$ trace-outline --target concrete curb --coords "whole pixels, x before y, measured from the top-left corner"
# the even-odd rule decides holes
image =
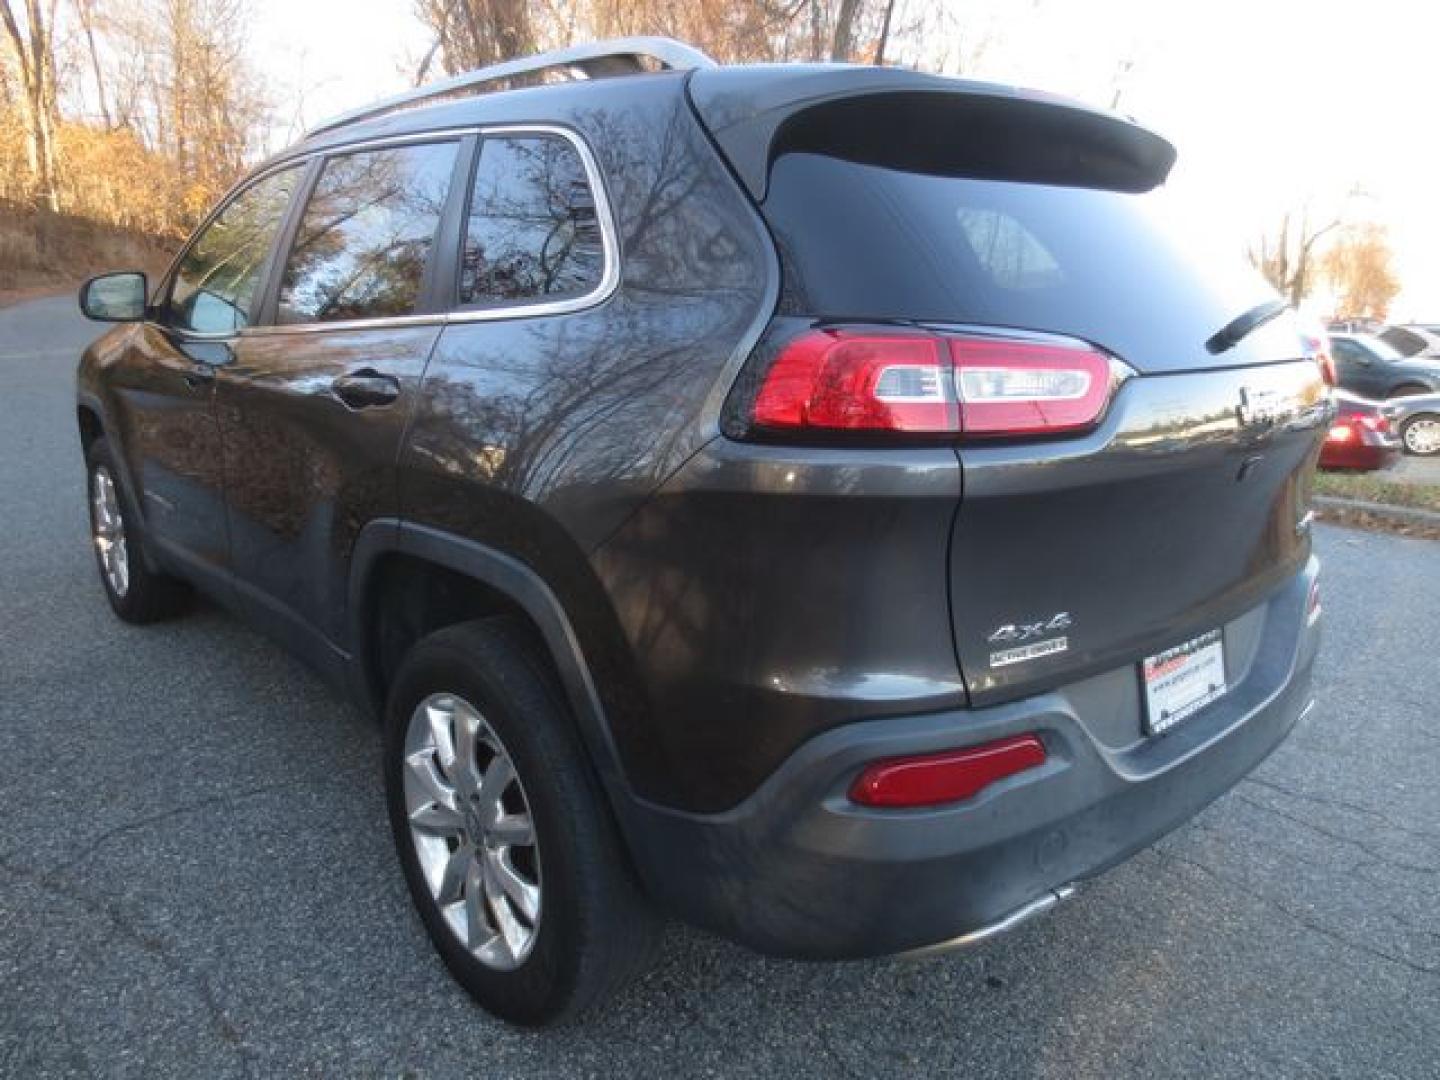
[[[1317,508],[1366,513],[1409,524],[1422,524],[1440,527],[1440,512],[1368,501],[1317,495],[1312,499]]]

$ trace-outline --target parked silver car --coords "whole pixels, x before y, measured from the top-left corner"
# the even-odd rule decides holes
[[[1427,456],[1440,454],[1440,394],[1414,395],[1395,399],[1389,403],[1400,410],[1393,422],[1399,432],[1406,451],[1413,454]]]

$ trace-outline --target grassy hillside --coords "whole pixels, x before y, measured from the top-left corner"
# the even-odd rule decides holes
[[[0,292],[75,285],[90,275],[114,269],[138,268],[156,275],[166,267],[176,244],[68,215],[43,213],[0,201]]]

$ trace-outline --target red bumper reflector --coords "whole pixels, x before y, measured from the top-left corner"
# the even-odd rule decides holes
[[[996,781],[1043,764],[1047,758],[1044,745],[1036,735],[1023,735],[964,749],[878,761],[866,766],[849,789],[849,798],[858,804],[877,807],[900,808],[931,806],[968,799]]]

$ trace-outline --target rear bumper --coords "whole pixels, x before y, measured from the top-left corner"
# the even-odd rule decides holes
[[[1400,457],[1400,449],[1398,443],[1390,445],[1352,445],[1333,448],[1328,445],[1322,453],[1319,464],[1322,469],[1350,469],[1366,471],[1380,470],[1388,467]]]
[[[652,894],[675,914],[767,953],[808,958],[864,957],[919,950],[974,936],[1021,913],[1045,907],[1076,881],[1098,874],[1177,827],[1245,776],[1280,743],[1310,703],[1310,672],[1319,639],[1319,625],[1307,616],[1307,597],[1319,565],[1314,559],[1263,606],[1263,625],[1246,670],[1227,695],[1160,738],[1120,742],[1090,714],[1107,706],[1091,689],[1067,688],[999,706],[848,724],[809,740],[751,796],[725,813],[697,816],[634,801],[621,810],[633,854]],[[1045,765],[994,784],[963,803],[925,810],[875,810],[854,805],[844,794],[861,766],[878,758],[970,745],[1024,732],[1040,733],[1049,753]]]

